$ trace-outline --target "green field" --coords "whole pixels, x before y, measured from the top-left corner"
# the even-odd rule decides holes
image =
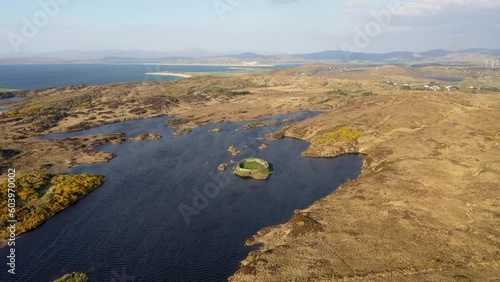
[[[4,92],[15,91],[15,89],[4,88],[0,87],[0,92]]]
[[[265,167],[265,166],[258,162],[252,161],[248,161],[250,162],[246,162],[242,163],[241,168],[246,169],[255,170],[260,169],[264,169]]]

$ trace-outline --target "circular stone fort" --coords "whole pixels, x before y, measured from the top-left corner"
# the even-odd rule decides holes
[[[272,173],[273,169],[272,165],[264,160],[257,158],[248,158],[240,161],[233,168],[233,174],[237,175],[241,177],[249,178],[253,178],[259,180],[264,180],[268,178]]]

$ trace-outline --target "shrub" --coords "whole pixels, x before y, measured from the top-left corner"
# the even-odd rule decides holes
[[[192,131],[192,129],[190,128],[183,128],[178,130],[173,133],[175,136],[186,135],[191,133]]]
[[[346,96],[349,94],[345,92],[341,89],[335,89],[337,90],[333,90],[327,91],[327,94],[335,94],[339,96]]]
[[[3,114],[4,115],[8,117],[20,117],[24,116],[37,114],[50,108],[46,107],[38,106],[30,106],[28,107],[17,111],[13,111]]]
[[[21,233],[28,231],[38,226],[58,212],[64,209],[75,202],[80,198],[102,185],[104,177],[100,176],[86,174],[76,175],[54,175],[42,173],[33,173],[17,178],[15,184],[15,189],[19,200],[16,203],[16,216],[18,221],[16,225],[17,231]],[[8,234],[5,225],[5,221],[10,218],[7,209],[3,209],[0,215],[0,238],[5,239]],[[0,185],[0,204],[7,207],[8,199],[8,183],[5,182]]]
[[[433,258],[435,259],[432,259],[429,263],[430,266],[434,268],[440,268],[442,266],[443,262],[442,260],[438,258]]]
[[[306,233],[313,233],[323,231],[323,228],[321,224],[311,217],[309,213],[305,212],[296,212],[292,217],[290,221],[292,229],[291,230],[290,235],[296,237]]]
[[[343,127],[331,132],[324,133],[317,138],[317,142],[320,144],[327,145],[332,145],[336,143],[345,142],[353,142],[357,140],[362,134],[361,132],[355,130],[348,127]]]
[[[484,88],[484,89],[489,91],[500,92],[500,88],[496,87],[488,87]]]
[[[89,280],[89,276],[88,278],[87,274],[80,272],[72,272],[74,273],[64,275],[64,276],[60,278],[53,281],[54,282],[88,282]]]
[[[249,91],[230,91],[229,94],[232,95],[247,95],[252,93]]]

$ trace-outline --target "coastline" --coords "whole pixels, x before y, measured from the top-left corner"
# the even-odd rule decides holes
[[[173,76],[185,78],[191,78],[192,76],[193,75],[177,73],[167,72],[148,72],[144,74],[150,75],[154,75],[169,76]]]
[[[500,258],[492,250],[492,241],[478,233],[487,234],[495,223],[489,214],[497,209],[494,202],[499,169],[490,165],[498,160],[500,134],[495,121],[499,118],[497,94],[472,95],[465,92],[446,93],[389,89],[377,82],[362,80],[376,94],[367,96],[348,93],[349,100],[345,102],[344,96],[334,97],[327,92],[333,86],[349,89],[351,81],[321,77],[299,77],[274,74],[236,78],[209,78],[200,82],[195,79],[152,83],[148,85],[131,84],[86,86],[82,89],[39,90],[29,94],[29,101],[20,101],[18,106],[45,105],[46,97],[60,101],[70,100],[86,91],[100,93],[91,103],[67,109],[49,109],[33,114],[3,119],[3,127],[8,138],[0,142],[5,148],[22,151],[26,148],[40,148],[36,151],[6,160],[16,166],[37,170],[49,163],[60,169],[82,163],[92,163],[109,159],[90,150],[91,140],[39,141],[34,136],[50,131],[60,132],[98,126],[104,122],[146,118],[162,113],[185,119],[183,125],[190,126],[230,120],[245,121],[265,116],[301,110],[324,110],[324,114],[286,127],[281,134],[311,143],[307,156],[330,157],[349,152],[366,154],[361,175],[305,209],[308,217],[320,223],[324,231],[295,237],[289,236],[293,221],[263,229],[247,242],[264,243],[260,249],[251,252],[231,281],[257,281],[290,280],[293,273],[305,279],[317,274],[326,279],[383,279],[393,275],[403,279],[442,280],[452,271],[482,281],[486,274],[499,268],[493,264]],[[322,133],[335,131],[340,127],[348,127],[364,133],[352,147],[342,144],[327,146],[316,141]],[[215,83],[228,89],[249,90],[250,95],[189,95],[187,90]],[[24,119],[27,123],[20,123],[18,118]],[[373,255],[366,261],[367,253]]]
[[[273,64],[224,64],[220,63],[218,64],[214,64],[206,63],[208,64],[198,63],[143,63],[141,64],[148,65],[154,65],[175,66],[217,66],[238,67],[271,67],[276,66]]]

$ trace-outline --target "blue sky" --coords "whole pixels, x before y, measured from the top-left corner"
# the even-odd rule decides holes
[[[249,51],[264,53],[299,53],[341,49],[346,46],[356,51],[371,52],[386,52],[399,50],[422,51],[439,48],[456,49],[479,47],[500,49],[500,0],[402,0],[396,1],[380,0],[166,0],[146,0],[142,1],[122,0],[40,0],[36,1],[10,1],[2,3],[3,12],[0,21],[0,53],[27,52],[48,52],[66,50],[138,49],[145,50],[171,51],[195,48],[227,53]],[[378,20],[373,14],[390,14],[390,21],[385,22]],[[36,32],[26,33],[26,24],[35,26]],[[397,9],[388,9],[388,2],[399,2]],[[49,10],[43,8],[41,3],[52,4]]]

